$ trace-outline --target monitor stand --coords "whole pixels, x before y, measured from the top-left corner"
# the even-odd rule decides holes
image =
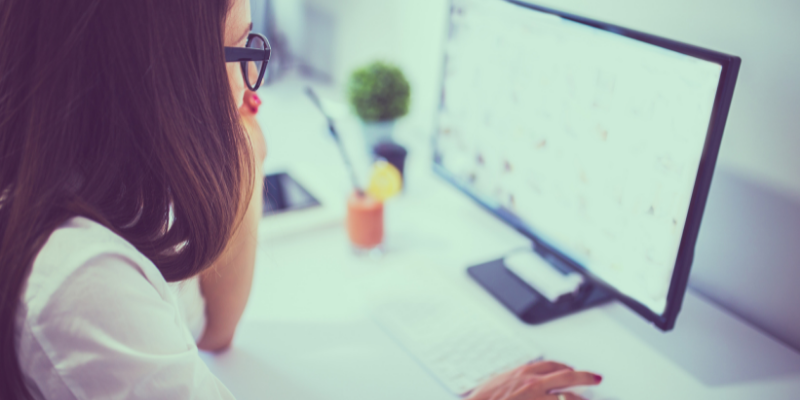
[[[512,261],[508,257],[473,266],[468,268],[468,274],[510,310],[514,314],[523,321],[530,324],[540,324],[597,305],[601,304],[613,299],[612,293],[608,290],[587,280],[577,284],[573,290],[556,297],[547,285],[554,282],[537,282],[531,285],[516,274],[506,264],[506,260]],[[532,261],[537,257],[546,268],[552,268],[554,271],[540,271],[539,278],[543,281],[552,281],[552,279],[542,279],[553,272],[559,274],[566,275],[571,272],[570,268],[552,261],[553,258],[544,256],[533,250],[527,250]],[[521,273],[526,272],[519,268],[528,269],[543,268],[538,265],[527,265],[516,262],[513,268]],[[537,277],[536,273],[524,275],[528,281]],[[531,286],[537,286],[538,290]],[[546,294],[544,289],[548,289]]]

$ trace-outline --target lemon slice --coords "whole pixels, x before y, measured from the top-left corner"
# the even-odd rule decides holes
[[[402,177],[398,169],[388,162],[384,160],[378,160],[373,166],[373,172],[368,186],[366,192],[373,197],[382,202],[396,195],[402,188]]]

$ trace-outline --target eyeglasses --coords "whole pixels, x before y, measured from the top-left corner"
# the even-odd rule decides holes
[[[243,75],[245,82],[250,90],[255,91],[259,88],[262,82],[270,56],[271,48],[268,41],[263,35],[256,33],[249,33],[245,47],[225,47],[225,56],[226,62],[240,62]]]

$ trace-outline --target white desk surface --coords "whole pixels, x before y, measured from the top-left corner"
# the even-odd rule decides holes
[[[455,398],[370,319],[371,311],[382,302],[423,298],[438,292],[472,310],[489,315],[492,321],[544,350],[546,357],[602,374],[605,381],[594,393],[596,399],[800,399],[800,355],[693,293],[689,291],[674,331],[664,334],[619,303],[611,303],[536,327],[521,323],[465,274],[465,267],[497,258],[513,249],[530,245],[528,241],[431,173],[425,133],[398,132],[411,148],[406,176],[408,185],[404,193],[386,204],[386,253],[380,260],[356,255],[350,249],[343,225],[344,199],[349,191],[347,176],[323,123],[303,96],[301,82],[291,79],[266,88],[260,94],[265,103],[259,115],[269,147],[266,171],[288,169],[326,204],[323,209],[263,219],[252,294],[231,349],[221,354],[202,354],[208,366],[240,400],[257,399],[451,399]],[[358,165],[365,165],[357,123],[345,115],[337,123]]]

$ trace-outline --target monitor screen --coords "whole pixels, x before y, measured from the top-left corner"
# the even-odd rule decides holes
[[[444,75],[434,143],[436,167],[485,205],[517,221],[524,231],[553,247],[602,282],[661,316],[665,310],[671,283],[721,79],[722,65],[549,13],[498,0],[453,0],[445,48]]]

